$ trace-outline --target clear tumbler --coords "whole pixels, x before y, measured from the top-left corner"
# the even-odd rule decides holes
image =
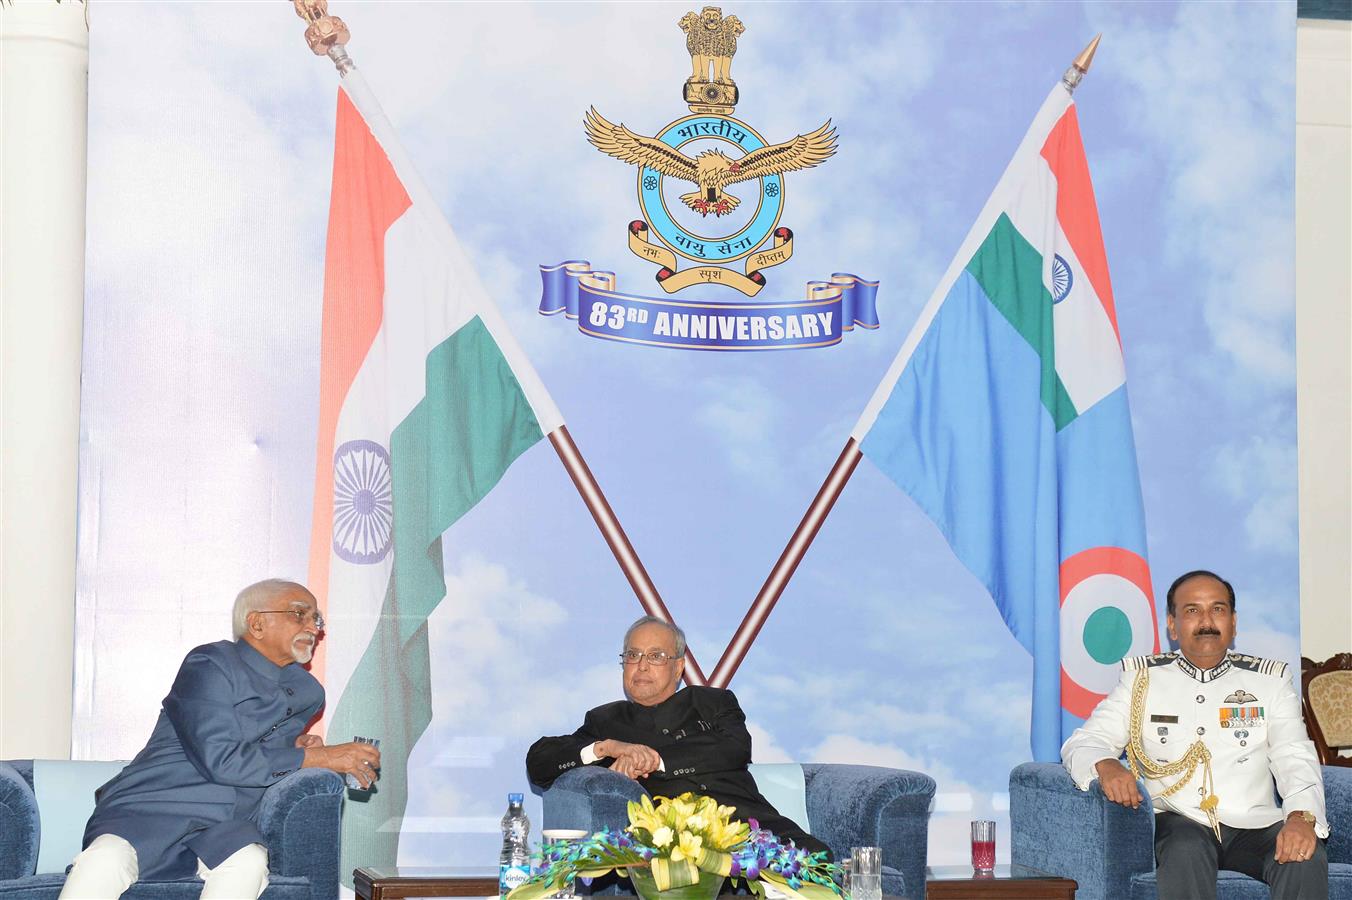
[[[989,872],[994,869],[995,861],[996,822],[988,820],[973,820],[971,824],[971,855],[973,868],[978,872]]]
[[[851,850],[850,892],[854,900],[881,900],[882,895],[881,884],[881,849],[877,847],[858,847]]]

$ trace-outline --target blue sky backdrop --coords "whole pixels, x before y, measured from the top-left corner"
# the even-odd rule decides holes
[[[743,97],[735,112],[774,143],[834,120],[841,149],[819,169],[789,175],[783,223],[795,231],[794,260],[771,271],[763,299],[797,299],[805,282],[840,270],[879,280],[880,328],[819,351],[727,354],[663,350],[590,340],[561,318],[538,317],[539,265],[577,257],[619,273],[621,289],[657,294],[650,268],[625,250],[625,224],[636,215],[633,169],[588,146],[580,123],[587,107],[649,135],[687,112],[678,93],[690,67],[677,21],[689,4],[330,3],[354,34],[349,48],[555,398],[589,463],[706,671],[710,671],[1050,87],[1095,32],[1104,44],[1075,98],[1097,195],[1125,350],[1158,606],[1173,575],[1201,565],[1225,573],[1237,587],[1241,649],[1298,661],[1293,239],[1294,3],[725,4],[746,26],[732,70]],[[183,651],[228,634],[228,605],[238,587],[269,574],[305,578],[314,467],[320,308],[337,73],[303,45],[303,25],[287,3],[136,3],[91,8],[89,232],[82,435],[75,755],[127,758],[142,745]],[[871,763],[925,770],[940,782],[930,861],[962,862],[967,820],[992,815],[1002,821],[999,854],[1007,859],[1006,775],[1028,752],[1030,662],[978,584],[911,500],[864,461],[732,683],[751,719],[756,759]],[[403,863],[491,863],[506,792],[525,788],[523,751],[536,736],[573,730],[585,709],[620,695],[616,650],[638,605],[553,453],[542,444],[517,462],[495,492],[446,534],[448,596],[431,620],[436,718],[413,758]]]

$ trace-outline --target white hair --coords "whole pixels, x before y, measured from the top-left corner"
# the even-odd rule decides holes
[[[674,657],[683,657],[686,649],[686,636],[683,629],[673,623],[651,615],[645,615],[637,620],[626,630],[621,650],[628,649],[629,639],[633,632],[646,625],[658,625],[669,631],[674,639],[675,649]]]
[[[281,579],[267,579],[250,585],[241,590],[235,599],[232,616],[233,636],[237,639],[243,638],[247,630],[247,618],[249,613],[267,608],[276,597],[299,591],[305,595],[312,597],[308,589],[298,583]]]

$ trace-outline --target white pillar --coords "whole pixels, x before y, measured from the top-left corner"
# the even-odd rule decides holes
[[[86,6],[74,0],[17,0],[0,6],[0,378],[0,758],[33,757],[66,758],[70,756],[76,520],[76,491],[83,305],[88,61]]]
[[[1300,18],[1297,29],[1296,128],[1296,191],[1297,399],[1298,406],[1301,654],[1318,661],[1352,648],[1352,442],[1352,365],[1349,361],[1349,341],[1352,335],[1352,262],[1347,251],[1352,244],[1352,22]]]

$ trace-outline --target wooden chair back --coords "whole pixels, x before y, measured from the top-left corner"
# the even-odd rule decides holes
[[[1352,757],[1338,755],[1341,748],[1352,748],[1352,653],[1339,653],[1320,664],[1302,656],[1301,688],[1303,712],[1308,732],[1315,746],[1321,765],[1352,766]]]

